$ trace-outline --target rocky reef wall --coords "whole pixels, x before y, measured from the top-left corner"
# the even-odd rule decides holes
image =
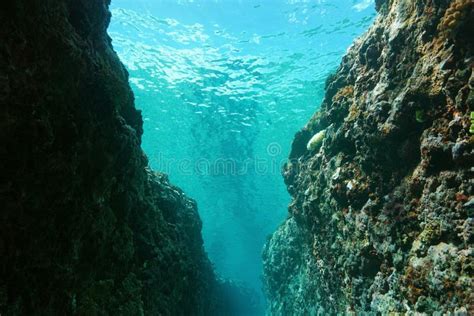
[[[215,314],[218,305],[216,293],[218,286],[202,245],[201,226],[195,203],[169,182],[164,175],[147,170],[147,160],[140,147],[142,128],[141,113],[134,108],[134,98],[128,84],[128,75],[113,50],[106,29],[110,19],[109,0],[22,0],[0,2],[0,101],[1,105],[0,166],[0,311],[0,315],[74,315],[182,315]]]
[[[474,21],[472,0],[430,0],[424,1],[380,0],[375,2],[379,13],[372,27],[352,45],[336,73],[327,80],[325,98],[320,109],[294,139],[289,160],[284,169],[285,181],[292,196],[288,218],[267,242],[264,251],[265,286],[270,302],[269,311],[274,315],[315,315],[319,313],[370,312],[474,313],[473,274],[474,213],[473,182],[474,164],[473,137],[470,133],[470,112],[474,110],[473,39]]]

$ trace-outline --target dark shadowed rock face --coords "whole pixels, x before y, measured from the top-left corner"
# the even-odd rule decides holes
[[[310,315],[351,311],[397,312],[455,312],[474,313],[472,288],[474,264],[473,257],[474,229],[473,170],[474,166],[473,137],[469,134],[470,112],[474,110],[473,39],[474,21],[472,0],[441,1],[415,1],[393,0],[375,2],[380,15],[368,32],[352,46],[335,75],[328,79],[325,97],[321,109],[295,137],[290,161],[284,169],[285,179],[293,199],[289,209],[289,217],[268,242],[264,251],[264,267],[271,312],[276,315]],[[325,135],[321,143],[308,150],[306,145],[314,135],[323,130]]]
[[[3,1],[0,5],[0,83],[1,123],[0,248],[0,315],[53,314],[110,315],[170,315],[213,314],[217,304],[214,300],[215,278],[202,246],[201,225],[195,203],[168,182],[165,176],[147,170],[147,161],[140,147],[142,121],[140,113],[135,109],[133,95],[128,85],[127,73],[112,49],[106,31],[109,21],[108,0],[33,0],[29,1]]]

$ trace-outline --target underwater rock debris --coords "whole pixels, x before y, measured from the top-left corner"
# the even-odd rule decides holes
[[[470,130],[470,113],[474,107],[473,1],[375,1],[379,16],[367,33],[355,42],[343,59],[337,73],[328,80],[322,108],[295,137],[289,162],[285,167],[284,176],[293,200],[289,207],[290,216],[273,235],[264,248],[265,287],[269,300],[269,313],[276,315],[310,315],[352,312],[405,313],[447,313],[474,314],[473,274],[474,270],[474,243],[472,210],[473,190],[474,143]],[[304,150],[312,131],[326,129],[324,145],[318,153],[308,153]]]

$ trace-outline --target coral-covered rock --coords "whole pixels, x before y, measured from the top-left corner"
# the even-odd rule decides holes
[[[325,98],[320,109],[295,138],[284,175],[293,200],[289,207],[290,217],[273,235],[264,249],[265,284],[270,303],[270,313],[277,315],[315,315],[319,313],[374,312],[474,313],[472,211],[473,190],[474,142],[469,130],[472,107],[474,51],[472,36],[474,21],[472,1],[382,1],[375,1],[379,16],[367,33],[355,42],[343,59],[338,71],[327,82]],[[324,130],[326,135],[318,152],[304,148],[313,135]]]

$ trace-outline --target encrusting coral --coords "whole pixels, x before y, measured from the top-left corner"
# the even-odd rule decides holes
[[[285,181],[292,196],[288,218],[267,242],[263,253],[266,292],[269,298],[269,313],[273,315],[296,315],[388,313],[428,314],[442,313],[474,314],[474,294],[472,290],[474,270],[474,185],[473,181],[474,145],[470,131],[470,113],[474,107],[474,50],[472,36],[474,22],[472,1],[431,1],[379,0],[375,4],[379,14],[370,30],[354,43],[342,61],[337,73],[328,79],[325,98],[320,109],[294,139],[289,162],[284,169]],[[307,151],[306,144],[311,144],[314,131],[325,130],[324,141],[318,151]]]

